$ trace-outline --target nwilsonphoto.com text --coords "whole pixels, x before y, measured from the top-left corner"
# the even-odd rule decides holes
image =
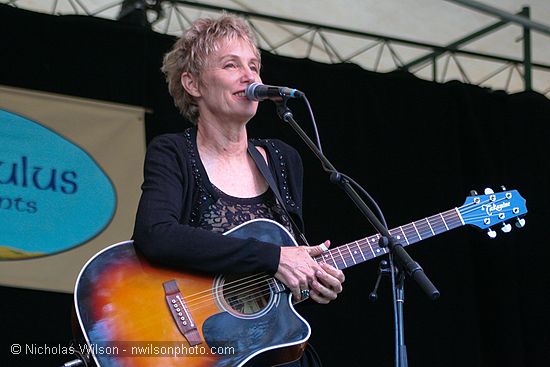
[[[209,346],[202,344],[191,346],[185,343],[179,342],[123,341],[99,342],[87,344],[70,344],[66,345],[59,343],[14,343],[10,345],[10,351],[12,355],[30,356],[61,355],[71,355],[80,354],[87,355],[92,354],[96,356],[131,357],[185,357],[217,355],[234,355],[236,351],[235,347],[229,346]]]

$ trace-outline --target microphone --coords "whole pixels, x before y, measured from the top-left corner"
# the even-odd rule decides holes
[[[252,83],[246,87],[245,94],[247,98],[253,101],[262,101],[267,99],[274,100],[280,100],[284,97],[291,98],[301,98],[305,95],[301,91],[285,87],[265,85],[258,83]]]

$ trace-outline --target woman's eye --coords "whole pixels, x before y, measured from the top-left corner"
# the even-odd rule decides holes
[[[224,68],[236,68],[236,64],[234,63],[229,63],[225,64]]]

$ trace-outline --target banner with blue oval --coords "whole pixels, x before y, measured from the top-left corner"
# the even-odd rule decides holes
[[[106,228],[113,217],[116,206],[116,196],[114,187],[110,179],[89,154],[77,145],[38,122],[0,108],[0,260],[8,260],[33,258],[58,253],[78,246],[95,237]]]

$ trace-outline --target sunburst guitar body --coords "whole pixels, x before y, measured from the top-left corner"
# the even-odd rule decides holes
[[[272,365],[299,359],[310,335],[310,326],[293,308],[291,297],[282,284],[266,274],[255,274],[240,276],[212,276],[190,272],[180,272],[152,265],[135,250],[131,240],[110,246],[94,256],[85,266],[79,276],[75,292],[75,301],[77,316],[95,363],[101,366],[212,366]],[[276,222],[262,219],[248,222],[230,231],[225,235],[241,238],[253,237],[262,241],[292,246],[297,244],[287,231]]]

